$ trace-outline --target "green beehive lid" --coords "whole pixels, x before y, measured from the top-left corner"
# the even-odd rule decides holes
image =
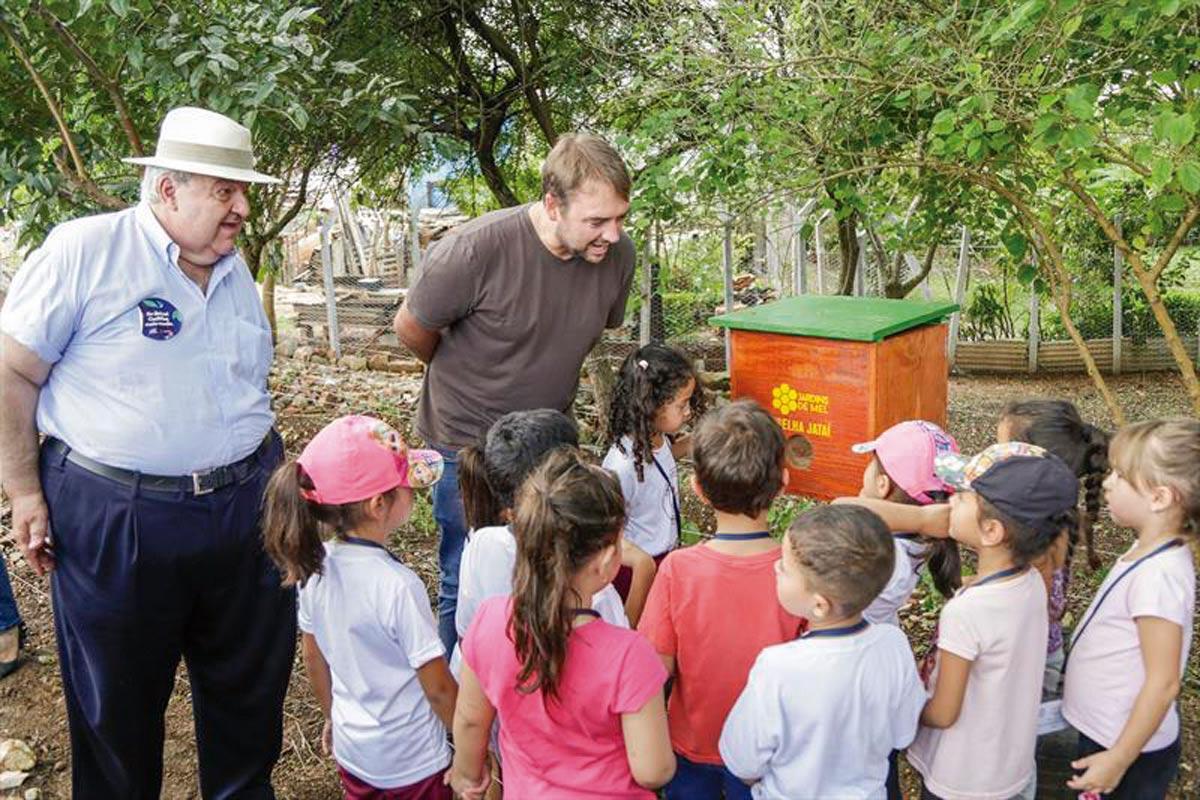
[[[955,303],[941,301],[902,300],[866,297],[801,295],[712,317],[708,321],[714,325],[733,329],[825,338],[873,342],[924,324],[939,322],[959,309]]]

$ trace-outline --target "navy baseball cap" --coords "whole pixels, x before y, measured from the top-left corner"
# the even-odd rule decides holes
[[[948,483],[958,489],[974,491],[1007,516],[1040,532],[1054,533],[1059,516],[1077,507],[1080,488],[1078,478],[1062,460],[1041,448],[1027,443],[1011,442],[991,446],[972,458],[950,453],[937,458],[935,470]]]

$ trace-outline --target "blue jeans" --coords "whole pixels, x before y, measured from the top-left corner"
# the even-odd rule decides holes
[[[1108,800],[1163,800],[1178,773],[1181,750],[1181,741],[1178,737],[1172,744],[1162,749],[1141,753],[1125,772],[1121,781],[1112,793],[1101,795]],[[1080,732],[1076,755],[1078,759],[1106,750],[1101,745]]]
[[[9,579],[5,559],[0,556],[0,632],[5,632],[19,625],[21,621]]]
[[[433,515],[439,529],[439,548],[438,552],[440,576],[438,594],[438,632],[448,657],[457,641],[457,635],[455,623],[460,564],[467,533],[462,500],[457,477],[457,451],[437,448],[444,460],[444,471],[442,477],[434,486],[432,492],[432,505]]]
[[[722,765],[695,763],[676,753],[677,766],[674,777],[664,788],[665,800],[721,800],[722,796],[727,800],[751,800],[751,788]]]

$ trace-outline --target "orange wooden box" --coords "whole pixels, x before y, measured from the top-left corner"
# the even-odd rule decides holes
[[[869,456],[852,453],[850,445],[871,440],[892,425],[905,420],[924,419],[945,426],[948,388],[947,329],[942,320],[958,308],[954,304],[872,298],[800,296],[712,318],[712,323],[731,329],[731,393],[734,398],[750,397],[767,409],[783,429],[788,445],[788,492],[823,499],[857,494]]]

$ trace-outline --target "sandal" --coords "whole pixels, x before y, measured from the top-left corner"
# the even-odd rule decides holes
[[[18,624],[18,653],[16,658],[11,661],[0,661],[0,679],[3,679],[17,670],[23,661],[21,654],[25,647],[27,636],[27,629],[23,622]]]

